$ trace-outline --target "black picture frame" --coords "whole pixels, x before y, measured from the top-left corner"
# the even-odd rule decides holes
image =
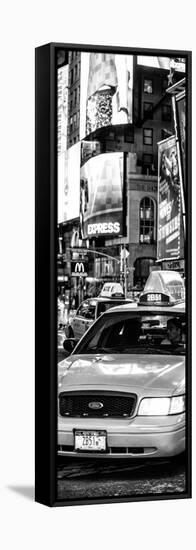
[[[191,498],[191,432],[192,428],[191,419],[192,382],[191,375],[191,196],[191,135],[192,131],[191,122],[191,78],[192,56],[191,51],[160,50],[141,48],[130,48],[59,43],[51,43],[36,48],[35,53],[35,204],[36,208],[35,231],[35,279],[36,283],[35,304],[35,500],[49,506],[57,506],[106,503],[117,502],[129,502],[172,499]],[[186,272],[187,288],[186,292],[188,333],[187,368],[187,421],[186,425],[187,437],[187,470],[186,474],[187,490],[181,494],[170,494],[140,495],[128,498],[112,498],[88,499],[61,501],[57,498],[57,385],[57,269],[56,261],[57,255],[57,121],[56,113],[57,105],[57,97],[56,54],[59,49],[100,52],[116,52],[137,55],[141,54],[180,57],[186,57],[188,89],[186,111],[188,123],[187,128],[186,170],[187,176],[187,232],[185,256],[186,260]],[[146,100],[152,96],[146,94]]]

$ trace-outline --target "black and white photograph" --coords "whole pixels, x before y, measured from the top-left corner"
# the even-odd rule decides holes
[[[195,371],[195,263],[194,238],[196,229],[194,172],[195,128],[195,4],[189,0],[185,3],[152,0],[136,2],[107,0],[65,1],[12,1],[2,5],[1,16],[1,271],[1,387],[0,547],[4,550],[66,549],[79,550],[122,550],[135,547],[139,550],[186,550],[194,539],[195,509]]]
[[[190,336],[187,278],[187,252],[186,227],[189,196],[186,167],[188,142],[187,135],[187,97],[190,93],[190,79],[187,52],[125,51],[101,47],[91,48],[56,46],[57,229],[57,451],[56,490],[57,500],[73,503],[142,498],[184,498],[190,495],[190,441],[187,416],[190,397],[190,363],[188,359]]]

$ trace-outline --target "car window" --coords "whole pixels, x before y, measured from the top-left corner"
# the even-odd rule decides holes
[[[88,311],[89,303],[87,302],[83,302],[78,309],[76,315],[79,316],[85,317],[86,315],[87,309]]]
[[[94,320],[95,318],[95,309],[96,309],[95,305],[91,304],[89,304],[88,307],[85,312],[85,318],[90,320]]]
[[[148,315],[127,312],[122,314],[104,315],[99,318],[87,336],[77,347],[76,353],[94,353],[98,352],[111,353],[121,353],[170,354],[176,355],[185,353],[185,319],[183,315],[165,315]]]
[[[85,301],[87,302],[83,302],[79,308],[78,307],[77,314],[75,315],[83,317],[86,319],[94,320],[95,318],[95,312],[96,306],[95,301]]]
[[[123,301],[115,300],[108,302],[99,302],[98,305],[97,316],[99,316],[103,313],[109,309],[118,305],[125,304],[125,302],[126,301],[122,300]]]

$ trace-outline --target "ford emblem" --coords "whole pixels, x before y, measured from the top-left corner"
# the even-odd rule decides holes
[[[103,408],[103,403],[99,402],[90,402],[88,405],[89,408],[92,409],[97,409],[95,410]]]

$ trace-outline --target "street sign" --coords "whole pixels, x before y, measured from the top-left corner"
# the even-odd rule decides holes
[[[127,249],[126,248],[122,248],[120,254],[121,259],[127,259],[129,255],[129,253]]]

